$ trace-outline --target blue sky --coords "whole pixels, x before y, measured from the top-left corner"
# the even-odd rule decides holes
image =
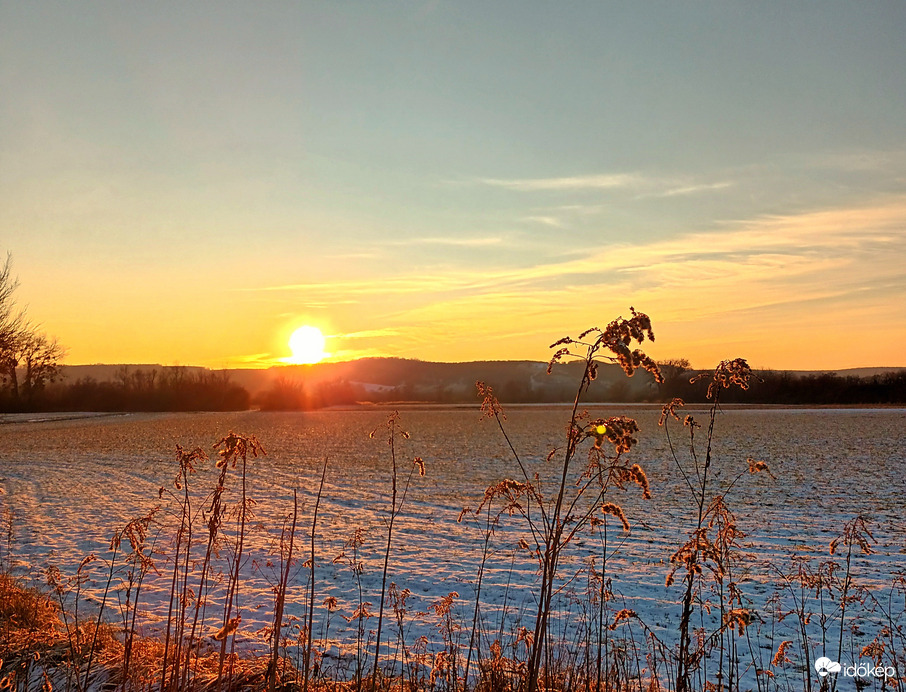
[[[12,252],[30,314],[69,348],[69,362],[165,362],[258,366],[286,355],[286,335],[304,322],[321,327],[336,358],[380,354],[443,360],[546,358],[550,341],[639,308],[653,316],[659,357],[687,356],[698,366],[741,355],[758,365],[798,368],[904,364],[906,260],[906,6],[902,3],[569,2],[203,3],[17,3],[0,0],[0,248]]]

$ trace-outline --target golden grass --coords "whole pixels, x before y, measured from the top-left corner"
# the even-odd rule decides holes
[[[0,574],[0,690],[33,689],[86,689],[85,674],[88,651],[93,645],[95,663],[90,672],[89,689],[111,689],[142,690],[156,688],[163,662],[165,645],[159,638],[142,637],[135,639],[129,671],[123,671],[124,648],[109,625],[101,624],[95,644],[94,626],[87,622],[76,628],[65,623],[61,610],[49,594],[25,585],[7,574]],[[193,659],[194,671],[187,687],[180,688],[189,692],[218,689],[267,690],[268,658],[228,656],[227,667],[232,670],[228,684],[217,686],[219,656],[217,652],[201,653]],[[289,660],[281,660],[277,670],[277,689],[291,689],[281,677],[297,679],[297,672]],[[335,684],[323,688],[336,689]]]

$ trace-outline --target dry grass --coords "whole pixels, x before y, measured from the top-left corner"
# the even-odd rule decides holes
[[[0,575],[0,680],[0,689],[70,689],[74,690],[103,689],[149,690],[158,688],[160,671],[164,660],[165,647],[160,638],[138,637],[135,642],[129,671],[123,670],[124,648],[111,626],[101,625],[97,639],[91,626],[68,631],[59,607],[46,592],[22,584],[8,575]],[[266,690],[268,681],[269,661],[265,658],[244,658],[232,654],[228,663],[234,671],[229,686],[218,684],[220,658],[218,650],[193,657],[193,674],[188,685],[179,688],[188,692],[219,689],[250,690]],[[298,675],[288,661],[276,669],[276,689],[289,689],[282,673],[287,671],[294,681]],[[95,663],[87,681],[85,675],[89,648],[93,648]]]

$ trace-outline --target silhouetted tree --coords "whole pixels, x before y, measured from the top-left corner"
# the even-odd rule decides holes
[[[6,407],[15,409],[34,406],[36,394],[43,390],[46,384],[53,381],[59,373],[59,362],[65,352],[55,339],[50,339],[25,317],[25,311],[17,308],[14,296],[19,281],[12,275],[12,256],[8,254],[0,271],[0,384],[4,390]]]
[[[26,406],[32,405],[36,397],[48,383],[54,381],[59,374],[60,365],[59,361],[65,352],[55,339],[51,341],[46,335],[24,330],[19,339],[10,361],[16,364],[10,368],[13,383],[18,385],[18,391],[14,391],[14,396],[23,400]],[[22,370],[21,382],[17,382],[17,368]]]
[[[271,411],[302,410],[312,408],[309,397],[304,384],[300,379],[280,374],[276,379],[271,387],[260,396],[259,403],[262,410]]]
[[[691,368],[689,360],[685,358],[676,358],[657,362],[664,380],[665,381],[658,386],[662,397],[667,400],[677,397],[682,397],[689,383]]]
[[[82,378],[71,384],[57,385],[42,398],[41,406],[47,410],[116,411],[218,411],[245,410],[249,408],[250,396],[246,389],[234,383],[227,372],[186,372],[184,368],[168,368],[132,371],[122,367],[114,381],[99,382],[91,378]]]

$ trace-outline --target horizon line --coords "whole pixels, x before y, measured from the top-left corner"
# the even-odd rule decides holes
[[[213,371],[264,371],[280,368],[310,368],[320,366],[344,364],[367,360],[395,360],[444,365],[461,365],[477,363],[527,363],[547,365],[549,361],[528,359],[494,359],[451,361],[441,361],[399,356],[363,356],[363,357],[340,360],[323,360],[316,363],[275,363],[259,367],[239,366],[215,367],[204,365],[177,363],[173,364],[153,363],[61,363],[60,368],[75,367],[125,367],[192,368]],[[823,368],[813,369],[760,366],[752,366],[753,371],[766,372],[837,373],[841,372],[865,370],[875,370],[883,372],[906,370],[906,365],[863,365],[839,368]],[[688,371],[712,371],[716,366],[701,367],[690,365]],[[602,360],[597,362],[617,365]],[[581,358],[571,362],[581,362]],[[562,365],[568,363],[557,363]]]

